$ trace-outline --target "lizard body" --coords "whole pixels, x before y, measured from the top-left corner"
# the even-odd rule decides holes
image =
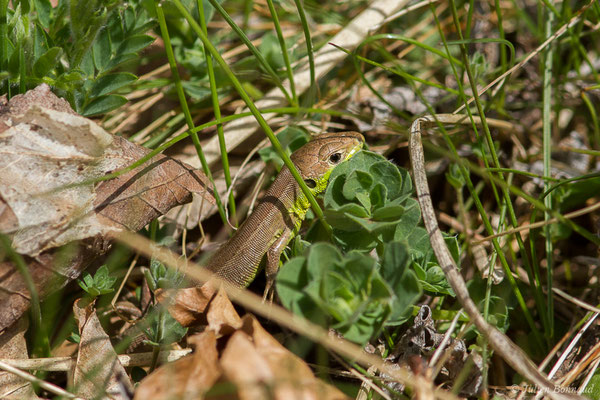
[[[266,266],[267,284],[265,295],[271,289],[279,263],[279,257],[292,237],[297,233],[310,205],[307,199],[288,168],[284,166],[253,212],[244,222],[230,239],[215,252],[205,266],[219,276],[241,287],[249,285],[256,276],[262,260],[266,255]],[[293,153],[291,159],[313,194],[324,192],[333,168],[351,157],[362,148],[365,139],[357,132],[345,132],[343,133],[326,133],[318,136]]]

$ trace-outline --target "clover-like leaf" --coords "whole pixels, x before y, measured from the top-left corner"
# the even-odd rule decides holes
[[[112,286],[114,285],[116,278],[110,276],[108,268],[105,264],[98,269],[93,277],[89,273],[85,273],[82,280],[78,281],[79,286],[85,291],[93,298],[112,292],[113,290]]]
[[[378,265],[376,259],[366,254],[356,251],[342,255],[337,248],[328,243],[318,243],[311,246],[302,257],[294,257],[283,266],[277,277],[276,288],[283,305],[294,312],[321,324],[336,329],[348,339],[363,344],[372,337],[378,334],[383,326],[391,322],[398,323],[399,317],[409,313],[412,305],[420,293],[420,286],[412,271],[406,269],[407,257],[404,253],[405,259],[395,258],[391,260],[389,256],[385,268]],[[394,278],[386,277],[386,273]],[[389,319],[394,315],[394,320]]]

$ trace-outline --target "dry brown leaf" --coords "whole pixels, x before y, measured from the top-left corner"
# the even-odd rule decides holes
[[[15,249],[24,256],[41,298],[75,278],[97,257],[109,250],[112,234],[125,230],[138,230],[173,207],[190,201],[194,193],[202,195],[209,204],[214,202],[204,175],[190,166],[161,155],[155,156],[143,165],[113,180],[58,190],[65,185],[98,178],[129,165],[148,153],[148,149],[135,145],[120,137],[110,135],[92,121],[76,115],[65,101],[55,96],[46,85],[41,85],[25,94],[13,97],[9,102],[0,98],[0,169],[4,171],[0,176],[0,232],[10,236]],[[29,293],[11,261],[0,259],[0,307],[8,312],[0,314],[0,332],[18,319],[29,306]],[[82,243],[65,252],[61,246],[75,241]]]
[[[229,299],[224,289],[220,288],[212,300],[206,313],[206,318],[209,328],[221,335],[231,335],[236,329],[240,329],[242,325],[242,320]],[[204,285],[210,285],[210,282]]]
[[[26,341],[24,336],[27,329],[27,318],[22,318],[3,334],[0,338],[0,359],[25,359],[29,358],[28,354]],[[0,371],[0,399],[12,400],[23,399],[38,399],[30,383],[8,372]]]
[[[204,286],[202,287],[195,287],[179,289],[172,289],[168,290],[158,289],[155,294],[160,303],[167,306],[169,312],[177,322],[179,322],[182,326],[187,327],[205,322],[204,313],[208,304],[215,294],[213,287]]]
[[[220,336],[231,334],[232,332],[241,327],[241,319],[223,289],[216,290],[210,281],[200,287],[195,287],[171,290],[166,291],[160,290],[156,291],[157,298],[160,303],[167,305],[169,313],[182,325],[186,327],[197,325],[205,325]]]
[[[316,378],[306,363],[300,358],[289,351],[268,333],[252,315],[246,315],[243,319],[243,327],[233,334],[226,347],[221,358],[221,364],[223,368],[225,377],[237,386],[239,398],[245,400],[271,398],[276,400],[295,399],[324,399],[328,400],[349,398],[336,388]]]
[[[142,227],[148,216],[152,219],[167,212],[175,204],[181,204],[190,192],[205,193],[207,181],[202,174],[164,156],[157,157],[143,165],[143,169],[134,170],[116,179],[94,185],[84,183],[128,166],[150,151],[119,137],[113,136],[90,120],[72,113],[45,108],[36,103],[29,103],[23,111],[9,106],[9,111],[2,113],[0,127],[7,127],[0,132],[0,169],[4,170],[0,177],[0,195],[4,201],[3,214],[7,214],[7,222],[2,224],[3,228],[15,227],[2,232],[11,235],[13,246],[17,252],[34,257],[43,251],[77,240],[89,238],[97,235],[106,236],[124,229],[138,230]],[[47,87],[41,86],[33,91],[48,97],[54,96]],[[77,183],[85,184],[65,189],[60,188]]]
[[[114,400],[128,399],[127,393],[133,393],[133,387],[125,370],[118,359],[109,337],[104,331],[96,314],[94,303],[86,304],[82,299],[78,299],[75,303],[73,308],[75,317],[78,321],[80,336],[80,342],[73,374],[73,383],[74,393],[85,398],[110,398]]]
[[[156,399],[177,396],[182,399],[201,399],[203,394],[215,384],[214,390],[228,398],[237,398],[247,400],[267,398],[277,400],[298,399],[302,400],[323,399],[327,400],[348,399],[345,395],[334,387],[316,378],[306,363],[283,346],[276,340],[250,315],[240,318],[223,290],[218,290],[216,295],[210,283],[203,288],[182,289],[187,293],[180,296],[173,294],[172,300],[182,303],[170,309],[175,318],[180,317],[199,323],[199,319],[189,318],[192,312],[194,316],[200,312],[189,310],[194,301],[203,309],[208,326],[203,334],[199,336],[210,334],[212,338],[221,337],[220,341],[227,341],[221,355],[210,368],[219,373],[212,376],[213,382],[207,386],[196,384],[190,381],[197,374],[198,364],[207,369],[207,355],[196,355],[199,352],[212,354],[212,348],[207,347],[208,339],[203,339],[201,346],[196,343],[196,353],[171,365],[165,365],[146,378],[136,393],[135,399]],[[214,340],[211,344],[216,352],[218,341]],[[182,387],[191,388],[184,393]],[[168,299],[164,293],[161,301]],[[194,357],[203,357],[195,361]],[[165,382],[174,382],[170,386]],[[141,386],[145,390],[140,393]]]
[[[202,399],[204,393],[216,383],[222,373],[218,360],[217,343],[215,334],[211,330],[189,338],[188,341],[194,345],[196,351],[191,355],[169,364],[163,365],[143,380],[136,390],[134,400],[145,400],[175,398],[183,400],[188,399]]]

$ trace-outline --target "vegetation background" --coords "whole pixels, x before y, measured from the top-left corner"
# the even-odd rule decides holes
[[[412,364],[412,372],[458,395],[473,397],[511,397],[527,395],[523,380],[488,345],[489,338],[470,323],[431,248],[411,182],[408,142],[413,122],[429,114],[435,123],[423,136],[429,187],[447,244],[482,315],[520,347],[536,365],[558,383],[593,398],[600,398],[600,338],[596,317],[599,311],[599,220],[597,204],[599,190],[600,112],[600,4],[596,1],[509,0],[408,2],[383,21],[373,24],[355,47],[345,48],[331,39],[374,4],[366,1],[181,0],[155,1],[0,0],[0,93],[10,98],[46,83],[80,115],[92,118],[109,132],[203,169],[217,189],[217,206],[205,207],[198,201],[149,224],[143,235],[198,263],[241,222],[291,152],[319,132],[354,130],[365,134],[369,150],[335,171],[319,207],[310,212],[300,236],[289,245],[277,283],[279,302],[288,309],[395,363],[400,363],[420,317],[427,321],[429,335],[449,332],[462,347],[459,365],[430,358],[438,344],[417,344],[427,372]],[[146,343],[157,356],[158,350],[186,348],[190,333],[157,304],[156,292],[183,284],[183,276],[155,258],[139,256],[123,245],[115,245],[101,268],[84,273],[78,285],[68,285],[33,309],[27,338],[32,359],[64,354],[80,339],[71,305],[76,298],[96,298],[95,308],[105,330],[116,344],[128,336],[122,328],[124,319],[146,320]],[[333,352],[266,319],[267,330],[314,368],[320,377],[353,396],[400,398],[416,394]],[[319,76],[319,51],[341,55],[333,68]],[[134,382],[140,381],[158,365],[156,356],[148,365],[127,370]],[[37,372],[41,379],[67,388],[65,374]],[[137,311],[125,318],[115,305],[125,300]],[[141,308],[143,290],[153,293],[150,311]],[[260,293],[265,281],[261,276],[249,289]],[[37,387],[39,396],[51,397],[49,388]],[[4,256],[16,258],[5,240]],[[273,92],[281,100],[268,103]],[[475,379],[475,389],[464,389]]]

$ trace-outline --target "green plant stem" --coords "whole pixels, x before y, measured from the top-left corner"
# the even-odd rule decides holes
[[[177,66],[172,48],[164,14],[161,3],[155,3],[155,9],[157,14],[161,32],[165,45],[165,49],[173,77],[176,89],[189,130],[190,130],[193,143],[199,158],[204,172],[214,188],[214,197],[219,213],[224,224],[228,224],[226,213],[215,185],[213,177],[203,152],[197,132],[193,130],[195,126],[187,103],[177,68]]]
[[[286,73],[288,77],[292,98],[291,106],[298,106],[298,101],[293,72],[290,61],[287,48],[280,24],[278,15],[272,0],[267,0],[267,2],[273,21],[274,26],[276,31],[282,54],[286,68]]]
[[[158,359],[162,345],[163,338],[163,334],[164,312],[168,312],[161,307],[158,311],[159,315],[158,316],[158,320],[156,333],[156,337],[158,345],[153,346],[152,353],[151,365],[150,366],[149,373],[153,372],[156,368],[158,363]]]
[[[468,11],[466,19],[465,36],[467,37],[471,37],[471,32],[473,20],[474,8],[474,0],[469,0],[469,4]]]
[[[494,268],[497,257],[497,253],[493,252],[490,258],[489,263],[488,273],[483,311],[483,316],[485,320],[489,322],[489,306],[491,297],[493,282]],[[488,361],[489,353],[489,348],[487,338],[483,337],[484,341],[482,354],[483,362],[483,369],[482,373],[483,381],[483,391],[487,390],[488,384],[488,379],[489,365]],[[505,226],[506,212],[507,209],[506,204],[502,204],[500,214],[498,228],[500,230]],[[507,183],[511,185],[512,179],[512,175],[510,175]]]
[[[19,93],[22,94],[26,92],[26,73],[25,54],[24,43],[22,42],[23,43],[19,43]]]
[[[500,0],[495,0],[495,7],[496,15],[498,20],[497,24],[498,28],[498,32],[501,40],[505,40],[505,36],[504,29],[502,21],[502,11],[500,5]],[[500,54],[502,69],[502,74],[508,69],[507,60],[506,48],[502,45],[500,48]]]
[[[180,0],[171,0],[181,13],[221,67],[230,80],[242,99],[244,101],[271,142],[274,148],[290,171],[298,183],[316,215],[322,223],[326,231],[331,235],[332,230],[328,223],[325,221],[323,213],[314,196],[309,189],[296,168],[260,112],[246,92],[237,78],[201,29],[182,4]]]
[[[588,110],[591,118],[594,131],[594,142],[596,148],[600,148],[600,126],[596,109],[589,97],[586,93],[582,91],[581,94],[582,99]]]
[[[316,87],[316,79],[314,59],[313,48],[310,32],[303,5],[301,0],[293,0],[297,8],[302,26],[307,48],[307,53],[309,62],[310,76],[310,81],[311,83],[309,93]]]
[[[8,46],[4,45],[8,42],[8,31],[7,16],[8,6],[9,0],[0,0],[0,71],[8,71],[8,61],[9,63],[8,54]],[[10,77],[7,77],[5,81],[6,89],[2,92],[6,92],[9,100],[11,96],[10,91]]]
[[[232,182],[226,145],[223,128],[223,124],[217,124],[217,132],[219,143],[222,164],[226,186],[229,192],[228,204],[232,220],[234,225],[237,226],[236,209],[235,200],[233,190],[229,190]],[[221,113],[213,64],[212,57],[207,50],[205,45],[203,46],[209,80],[213,110],[216,119],[221,119]],[[197,6],[201,28],[206,35],[207,33],[207,29],[204,11],[203,2],[202,0],[197,0]]]
[[[289,103],[293,105],[293,101],[289,94],[283,85],[278,75],[254,45],[243,31],[233,20],[221,5],[215,0],[208,0],[215,9],[215,10],[219,12],[223,18],[231,27],[242,41],[248,48],[271,77],[276,85],[281,91]],[[204,34],[207,36],[205,31]]]
[[[544,176],[551,176],[552,135],[551,126],[552,81],[553,71],[553,46],[550,44],[545,52],[543,82],[543,99],[542,122],[543,144],[543,162]],[[549,223],[544,227],[545,237],[545,244],[547,276],[547,305],[548,325],[545,334],[549,344],[552,342],[554,335],[554,328],[553,295],[552,289],[553,283],[553,250],[552,237]],[[546,31],[546,36],[552,35],[552,27],[554,19],[554,12],[547,12]],[[552,208],[552,200],[553,196],[550,192],[544,199],[544,204],[547,209]],[[551,218],[550,213],[544,212],[544,219],[547,223]],[[552,183],[547,180],[544,184],[545,191],[549,189]]]

